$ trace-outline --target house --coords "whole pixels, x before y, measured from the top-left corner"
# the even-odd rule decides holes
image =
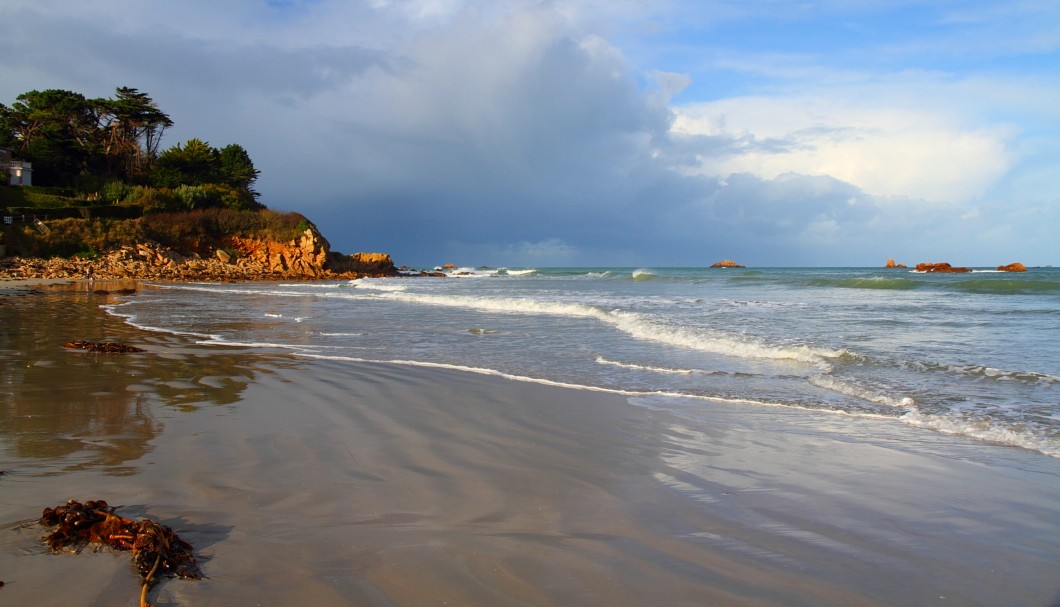
[[[12,158],[11,151],[6,149],[0,149],[0,175],[6,172],[8,176],[7,184],[15,186],[28,186],[32,185],[32,163],[26,161],[16,160]]]

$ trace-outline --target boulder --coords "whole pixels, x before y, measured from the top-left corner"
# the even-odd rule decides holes
[[[893,269],[897,267],[894,258],[888,258],[888,259],[884,267],[888,269]]]
[[[725,259],[717,262],[711,265],[710,268],[745,268],[745,265],[738,264],[734,261],[729,259]]]
[[[350,255],[332,252],[329,257],[327,267],[329,271],[340,274],[353,275],[351,274],[374,276],[392,276],[398,274],[392,259],[389,254],[381,253],[361,252]]]
[[[1023,264],[1018,262],[1016,262],[1006,265],[998,266],[997,270],[1001,271],[1010,272],[1024,272],[1028,269]]]
[[[938,263],[918,263],[915,269],[920,272],[935,273],[966,273],[972,271],[968,268],[964,267],[953,267],[951,264],[944,262]]]

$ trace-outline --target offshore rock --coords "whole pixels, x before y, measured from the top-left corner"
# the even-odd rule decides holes
[[[351,274],[374,276],[395,276],[397,272],[393,261],[389,254],[381,253],[361,252],[350,255],[334,252],[329,255],[326,266],[329,271],[342,275]]]
[[[1001,271],[1010,272],[1024,272],[1028,269],[1023,264],[1018,262],[1016,262],[1006,265],[998,266],[997,270]]]
[[[728,259],[724,259],[717,262],[711,265],[710,268],[745,268],[745,265],[738,264],[733,260]]]
[[[938,263],[918,263],[915,268],[918,272],[937,273],[966,273],[972,271],[968,268],[964,267],[953,267],[951,264],[944,262]]]

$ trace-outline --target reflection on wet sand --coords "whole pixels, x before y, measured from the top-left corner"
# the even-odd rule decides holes
[[[79,282],[40,290],[7,290],[0,293],[0,455],[3,469],[17,468],[24,473],[46,475],[89,467],[101,468],[108,474],[127,474],[133,471],[127,464],[143,457],[163,428],[158,406],[188,410],[205,405],[234,403],[258,371],[241,355],[210,352],[171,338],[140,331],[105,313],[99,306],[113,303],[135,291],[137,284],[116,281]],[[111,354],[65,349],[59,335],[68,340],[109,341],[125,343],[146,349],[143,353]]]

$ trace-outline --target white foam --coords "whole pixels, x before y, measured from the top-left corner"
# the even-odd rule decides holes
[[[460,267],[456,268],[451,268],[443,271],[450,277],[463,278],[478,278],[493,277],[499,275],[499,270],[490,268],[489,269],[483,268]]]
[[[537,269],[519,269],[521,270],[504,269],[504,273],[509,276],[522,276],[529,275],[537,273]]]
[[[914,405],[915,401],[908,397],[899,397],[880,394],[868,389],[847,383],[829,375],[820,374],[809,377],[808,381],[814,385],[835,392],[858,398],[863,400],[897,408],[904,408]]]
[[[303,354],[307,354],[314,353],[322,349],[333,349],[333,347],[319,345],[307,346],[289,344],[272,342],[254,342],[230,341],[217,336],[211,339],[201,340],[194,342],[198,345],[215,345],[231,347],[264,348],[285,350],[289,350]]]
[[[628,363],[610,360],[598,355],[595,361],[599,364],[634,370],[640,370],[663,374],[667,374],[688,375],[697,372],[689,369],[677,369],[658,367]]]
[[[137,315],[130,312],[122,312],[117,309],[134,303],[144,303],[145,300],[139,300],[135,302],[127,302],[120,304],[113,304],[100,306],[107,313],[122,319],[122,321],[131,326],[145,331],[157,333],[190,337],[212,340],[213,339],[220,339],[220,335],[188,331],[183,331],[167,328],[158,327],[145,324],[139,321]]]
[[[391,279],[374,279],[369,278],[365,279],[357,279],[349,282],[348,284],[359,289],[367,289],[388,292],[401,292],[407,290],[407,285],[402,284],[398,284]]]
[[[933,430],[944,434],[964,436],[990,442],[1033,450],[1055,458],[1060,458],[1060,441],[1047,439],[1029,433],[998,425],[988,420],[980,419],[964,419],[948,416],[928,414],[917,411],[911,411],[899,417],[900,421],[915,427]]]
[[[638,339],[742,358],[789,360],[821,365],[828,359],[839,358],[844,352],[801,345],[780,346],[767,344],[755,338],[746,336],[729,336],[710,329],[668,326],[654,321],[642,314],[615,309],[608,311],[588,304],[553,302],[521,298],[489,298],[449,295],[437,295],[403,292],[380,293],[385,298],[415,304],[461,308],[499,313],[535,314],[594,319],[605,323]]]
[[[493,369],[450,364],[402,359],[372,359],[339,355],[326,355],[311,353],[298,353],[303,358],[344,362],[381,364],[444,369],[498,377],[510,380],[571,389],[612,394],[628,397],[631,404],[652,409],[669,409],[656,405],[659,399],[674,399],[788,409],[796,409],[820,414],[873,419],[895,419],[891,416],[863,412],[851,412],[842,410],[817,408],[800,405],[741,398],[733,398],[666,391],[641,391],[585,385],[512,374]]]

